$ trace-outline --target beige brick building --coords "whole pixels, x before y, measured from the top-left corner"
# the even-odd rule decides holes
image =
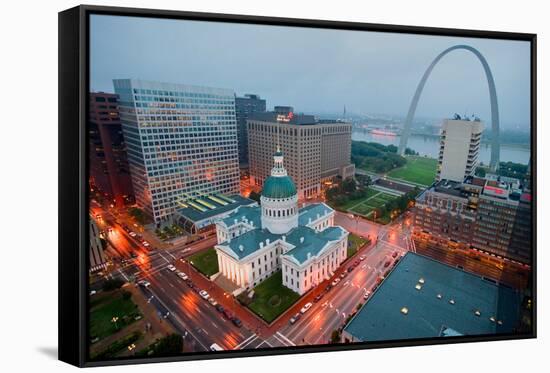
[[[319,121],[313,115],[294,114],[290,108],[286,111],[276,108],[276,112],[256,113],[247,120],[248,130],[249,159],[251,183],[262,187],[264,181],[270,174],[272,166],[272,155],[276,150],[278,141],[285,156],[285,166],[289,174],[295,182],[298,192],[298,199],[316,198],[321,191],[321,181],[339,176],[345,178],[353,176],[355,170],[350,161],[351,157],[351,133],[352,129],[350,123],[331,121]]]

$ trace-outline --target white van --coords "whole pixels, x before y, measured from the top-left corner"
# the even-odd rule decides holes
[[[210,348],[211,351],[223,351],[224,349],[217,344],[215,343],[211,345]]]

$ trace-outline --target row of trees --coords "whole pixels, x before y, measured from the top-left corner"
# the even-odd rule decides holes
[[[407,163],[405,158],[397,154],[398,147],[391,145],[386,146],[378,143],[371,143],[352,141],[352,161],[356,166],[357,168],[361,168],[378,173],[385,173],[393,169],[404,166]],[[415,152],[409,149],[407,149],[410,154]]]
[[[341,206],[345,204],[350,200],[358,199],[366,197],[368,192],[368,186],[370,185],[371,181],[368,176],[356,175],[356,178],[349,178],[344,180],[337,186],[331,188],[326,191],[326,197],[328,201],[337,206]]]
[[[528,170],[528,166],[524,164],[517,163],[511,162],[500,162],[499,167],[497,171],[497,175],[502,176],[516,178],[522,180],[527,176]],[[481,177],[485,177],[490,171],[488,167],[478,166],[475,171],[475,175]]]
[[[414,203],[416,197],[420,191],[419,187],[415,187],[415,189],[391,200],[390,200],[384,205],[375,209],[374,212],[376,219],[387,217],[391,220],[405,211],[410,205]],[[394,211],[395,215],[391,216]]]

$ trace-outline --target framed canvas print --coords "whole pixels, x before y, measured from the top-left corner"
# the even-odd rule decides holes
[[[527,34],[122,8],[79,6],[59,14],[59,357],[77,366],[90,366],[299,353],[527,338],[536,336],[536,150],[536,35]]]

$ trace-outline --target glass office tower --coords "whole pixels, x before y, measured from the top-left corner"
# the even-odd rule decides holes
[[[218,193],[227,194],[239,193],[239,176],[236,120],[235,113],[235,95],[233,90],[128,79],[113,80],[115,91],[119,96],[119,108],[124,136],[126,141],[131,174],[137,204],[150,214],[157,224],[170,221],[174,212],[187,198]]]

